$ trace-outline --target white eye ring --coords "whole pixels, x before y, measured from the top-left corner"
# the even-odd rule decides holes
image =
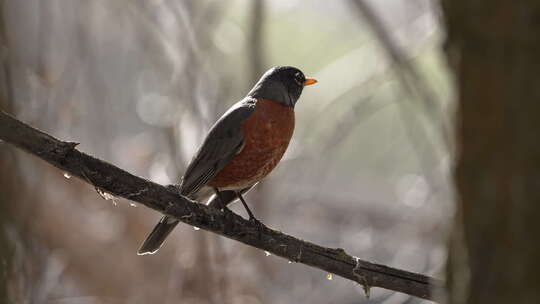
[[[301,76],[299,72],[298,71],[295,75],[294,79],[297,84],[301,86],[303,85],[303,83],[301,79]]]

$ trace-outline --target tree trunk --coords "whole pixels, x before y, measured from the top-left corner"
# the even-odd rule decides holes
[[[459,199],[457,208],[458,219],[451,243],[448,275],[450,303],[540,303],[540,99],[540,1],[442,0],[448,32],[446,49],[449,61],[455,72],[459,95],[457,130],[458,156],[455,177]],[[465,250],[460,250],[460,240],[464,246]]]

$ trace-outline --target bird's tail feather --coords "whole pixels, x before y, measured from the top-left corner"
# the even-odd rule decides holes
[[[153,254],[153,253],[157,252],[164,242],[166,238],[176,226],[179,222],[179,221],[169,216],[163,216],[159,222],[152,231],[143,243],[137,253],[139,255]]]

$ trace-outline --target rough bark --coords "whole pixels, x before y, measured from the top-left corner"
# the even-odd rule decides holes
[[[459,93],[457,140],[459,148],[455,176],[459,198],[457,223],[450,252],[449,275],[450,303],[540,303],[540,245],[538,241],[540,229],[540,142],[538,138],[540,127],[540,1],[443,0],[443,5],[448,31],[446,49],[449,61],[455,72]]]

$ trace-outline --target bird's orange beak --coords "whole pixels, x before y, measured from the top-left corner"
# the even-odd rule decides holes
[[[304,83],[304,86],[307,86],[317,83],[317,80],[312,78],[307,78]]]

